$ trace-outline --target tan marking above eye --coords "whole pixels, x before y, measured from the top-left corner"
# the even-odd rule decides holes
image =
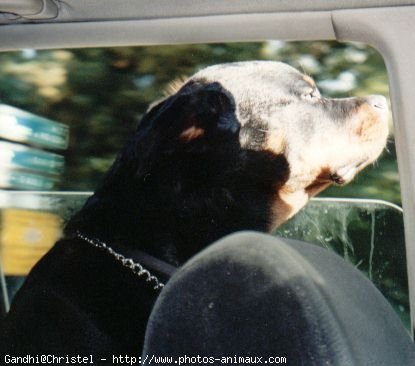
[[[185,130],[180,134],[179,139],[184,142],[189,142],[196,139],[201,137],[205,134],[205,130],[199,127],[193,126],[191,126]]]

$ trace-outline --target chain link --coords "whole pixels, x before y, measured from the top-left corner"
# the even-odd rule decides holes
[[[97,248],[98,248],[106,252],[114,258],[118,262],[123,266],[127,268],[135,275],[139,277],[145,277],[145,281],[154,284],[153,290],[161,290],[165,285],[155,276],[151,274],[149,270],[145,269],[140,263],[134,261],[134,260],[114,251],[110,246],[103,242],[98,239],[92,239],[86,236],[80,232],[76,232],[76,237],[77,237]]]

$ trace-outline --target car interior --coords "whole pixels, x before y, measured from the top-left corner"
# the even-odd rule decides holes
[[[415,0],[364,0],[348,1],[308,0],[278,1],[266,0],[254,2],[246,0],[226,1],[177,0],[169,2],[158,0],[124,0],[121,7],[115,0],[22,0],[14,1],[0,0],[0,52],[118,47],[177,46],[190,44],[243,43],[270,41],[318,41],[359,42],[374,48],[382,57],[385,63],[388,77],[402,206],[374,199],[315,198],[295,217],[277,230],[274,234],[285,239],[312,242],[337,253],[363,272],[379,289],[392,306],[407,332],[413,336],[415,325],[415,151],[415,131],[411,125],[415,110],[415,104],[411,102],[415,80],[413,65],[415,54],[412,36],[415,30]],[[3,184],[0,193],[1,222],[0,227],[0,317],[6,314],[15,293],[22,283],[25,275],[40,257],[60,235],[63,223],[92,195],[90,191],[66,191],[54,189],[55,181],[27,174],[13,177],[13,184]],[[26,111],[7,109],[0,104],[0,149],[7,152],[9,141],[22,143],[20,154],[33,154],[31,143],[47,152],[35,156],[57,174],[63,169],[63,155],[71,134],[64,124],[41,117]],[[186,331],[181,329],[167,330],[168,309],[181,308],[171,290],[163,296],[151,321],[152,327],[147,340],[147,353],[156,352],[160,344],[164,344],[163,353],[180,355],[183,349],[169,347],[171,340],[160,336],[168,333],[187,342]],[[16,122],[25,121],[28,133],[17,136],[8,135],[10,129],[1,127],[2,123],[6,124],[6,116],[12,116]],[[172,285],[189,292],[196,291],[184,274]],[[48,245],[30,245],[30,240],[36,240],[38,234],[25,226],[42,227],[41,236]],[[184,320],[178,312],[169,321],[175,324],[196,323],[190,316]],[[347,337],[354,338],[353,329],[359,325],[355,318],[345,325]],[[303,255],[317,270],[322,263],[309,252]],[[368,296],[367,307],[377,307],[378,298]],[[339,302],[334,313],[341,317],[345,308]],[[21,248],[13,244],[22,235],[26,240]],[[385,285],[384,276],[395,278],[393,285]],[[393,325],[385,325],[385,331],[394,336]],[[391,345],[399,348],[399,336]],[[355,310],[348,315],[350,319],[361,310]],[[381,327],[373,326],[373,333],[381,331]],[[328,327],[340,326],[330,320]],[[215,251],[206,253],[215,260]],[[353,277],[345,269],[344,278]],[[42,130],[43,135],[36,134],[35,129]],[[343,299],[352,309],[355,305]],[[389,248],[379,253],[378,247]],[[280,254],[283,258],[287,254],[282,250]],[[359,343],[359,336],[352,342]],[[44,169],[40,165],[33,170]],[[243,339],[236,343],[241,346]],[[258,342],[255,347],[262,347]]]

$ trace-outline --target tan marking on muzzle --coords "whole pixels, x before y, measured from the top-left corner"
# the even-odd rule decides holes
[[[295,188],[290,188],[286,185],[279,189],[276,195],[276,197],[272,205],[271,214],[270,231],[274,230],[283,223],[292,217],[308,203],[309,199],[315,196],[331,185],[333,183],[329,180],[330,174],[330,170],[327,168],[322,168],[321,171],[306,187],[299,185]]]
[[[376,112],[376,110],[368,104],[366,103],[361,105],[358,109],[356,114],[356,118],[358,118],[359,122],[358,126],[356,128],[356,132],[360,138],[364,141],[371,140],[375,138],[380,134],[384,133],[386,126],[384,126],[380,113]]]
[[[271,217],[269,231],[275,230],[275,229],[294,215],[303,207],[305,206],[309,199],[309,195],[303,190],[293,192],[289,192],[281,188],[277,193],[276,197],[272,205],[271,212]]]
[[[269,132],[267,137],[266,144],[265,148],[271,151],[276,154],[281,154],[285,152],[286,146],[286,142],[283,133],[279,132],[271,132],[273,131]]]

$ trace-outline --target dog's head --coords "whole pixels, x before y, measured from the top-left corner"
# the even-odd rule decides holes
[[[222,159],[233,160],[233,156],[228,150],[238,146],[241,150],[268,154],[285,158],[288,164],[286,174],[274,175],[276,179],[285,180],[275,184],[269,227],[274,228],[289,218],[305,205],[308,199],[332,184],[345,184],[351,181],[359,171],[378,158],[385,145],[388,133],[388,107],[385,97],[376,95],[358,98],[331,99],[322,97],[313,80],[308,76],[285,64],[277,62],[257,61],[225,64],[209,67],[197,73],[172,95],[149,111],[153,121],[160,122],[160,127],[167,138],[165,146],[195,155],[202,151],[219,154],[223,150]],[[282,169],[279,159],[275,169]],[[261,171],[261,167],[249,166],[255,170]],[[172,135],[167,132],[171,127],[174,131]],[[204,169],[202,161],[198,167]],[[258,176],[266,181],[270,178]]]
[[[279,62],[255,61],[212,66],[202,70],[187,80],[173,93],[151,107],[143,118],[134,137],[116,162],[103,187],[113,196],[115,190],[126,198],[117,198],[118,202],[129,200],[128,207],[117,208],[118,212],[128,211],[129,219],[135,211],[142,215],[137,219],[148,228],[154,225],[154,230],[169,232],[168,237],[177,235],[176,242],[199,242],[204,245],[232,231],[247,229],[270,231],[292,216],[307,203],[310,198],[332,184],[345,184],[351,181],[357,173],[377,158],[385,146],[388,132],[387,118],[388,108],[384,96],[337,99],[329,99],[321,96],[313,80],[287,65]]]

